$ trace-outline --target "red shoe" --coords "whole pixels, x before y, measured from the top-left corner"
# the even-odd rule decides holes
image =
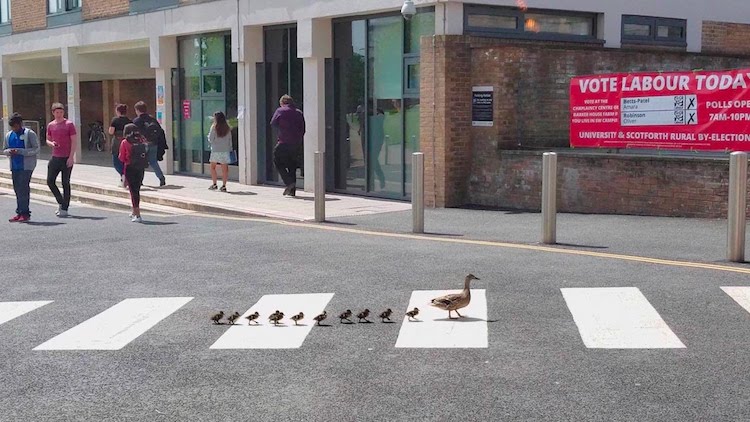
[[[20,223],[28,222],[30,220],[30,216],[23,215],[22,214],[18,220],[19,224]]]
[[[24,217],[20,215],[15,215],[15,216],[9,219],[8,221],[11,222],[19,222]]]

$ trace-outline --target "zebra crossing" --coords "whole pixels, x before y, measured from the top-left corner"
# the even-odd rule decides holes
[[[637,287],[598,287],[594,288],[561,288],[561,301],[566,305],[584,346],[590,349],[683,349],[687,347],[665,322],[643,293]],[[238,319],[239,325],[229,326],[208,348],[213,350],[230,349],[296,349],[302,346],[315,327],[312,317],[326,309],[335,293],[311,293],[307,294],[276,294],[263,296]],[[120,350],[188,304],[193,297],[158,297],[154,298],[127,298],[35,347],[33,351],[92,350]],[[446,312],[429,306],[429,299],[456,291],[413,291],[407,308],[395,311],[394,316],[419,306],[420,312],[416,321],[410,321],[405,316],[401,322],[397,339],[393,347],[403,349],[429,348],[434,349],[473,348],[489,348],[487,295],[485,290],[472,290],[472,300],[469,306],[461,310],[464,319],[449,320]],[[11,324],[25,316],[53,303],[63,307],[62,302],[46,301],[16,301],[0,302],[0,325]],[[750,286],[725,286],[720,289],[746,311],[750,313]],[[304,312],[306,319],[297,326],[287,318],[276,326],[263,319],[277,309],[293,312]],[[244,317],[258,311],[262,315],[260,324],[246,324]],[[331,312],[329,318],[335,321],[335,314]],[[201,323],[210,324],[207,317]],[[0,349],[4,342],[0,336]]]

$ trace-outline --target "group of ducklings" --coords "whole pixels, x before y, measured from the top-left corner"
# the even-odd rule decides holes
[[[456,312],[459,318],[463,316],[457,310],[469,305],[471,300],[470,287],[471,280],[481,280],[472,274],[468,274],[464,280],[464,289],[459,293],[455,293],[442,296],[432,299],[430,305],[448,311],[448,315],[449,319],[458,319],[452,317],[452,312]],[[277,310],[267,318],[275,325],[277,325],[283,319],[284,313]],[[338,316],[341,322],[354,323],[351,319],[353,312],[348,309]],[[356,315],[359,322],[371,323],[367,318],[370,314],[370,309],[365,309]],[[389,308],[378,315],[382,322],[388,321],[392,322],[390,318],[393,311]],[[405,313],[409,321],[415,320],[420,311],[416,307],[412,310]],[[249,324],[258,323],[259,313],[255,312],[245,317]],[[239,312],[235,312],[227,317],[227,321],[231,326],[241,316]],[[225,312],[221,311],[213,316],[211,319],[215,324],[220,324]],[[304,318],[304,314],[301,312],[290,317],[296,326]],[[325,311],[313,318],[317,325],[327,318],[327,312]]]
[[[285,314],[277,310],[267,317],[269,321],[276,325],[283,319]],[[337,316],[341,322],[354,323],[351,319],[353,312],[348,309]],[[358,322],[371,323],[367,318],[370,316],[370,309],[365,309],[361,312],[357,313]],[[245,317],[248,321],[248,325],[259,324],[258,320],[261,315],[257,311]],[[226,316],[227,324],[234,325],[241,315],[238,311]],[[389,308],[379,314],[379,318],[383,322],[387,321],[392,322],[390,318],[393,311]],[[306,317],[302,311],[288,318],[296,325]],[[224,324],[221,322],[226,315],[221,311],[210,318],[216,324]],[[327,311],[323,311],[322,313],[314,317],[313,320],[318,325],[328,317]],[[419,309],[415,307],[412,311],[408,311],[405,315],[411,320],[415,319],[419,313]]]

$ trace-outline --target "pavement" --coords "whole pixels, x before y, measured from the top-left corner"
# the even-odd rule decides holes
[[[31,224],[0,223],[5,265],[0,277],[0,420],[19,421],[87,420],[432,421],[462,420],[563,421],[729,421],[750,419],[750,382],[742,369],[750,365],[750,290],[750,266],[725,261],[726,221],[719,220],[564,214],[558,215],[558,245],[542,245],[539,213],[458,209],[426,210],[426,235],[410,234],[410,213],[402,211],[333,217],[325,224],[293,220],[207,214],[202,212],[149,212],[143,224],[130,223],[126,212],[76,203],[69,218],[55,218],[50,202],[34,200]],[[211,348],[224,336],[253,328],[212,324],[208,318],[218,310],[247,313],[269,298],[275,306],[295,295],[332,294],[325,307],[331,316],[325,327],[311,327],[300,345],[283,349],[263,348],[263,340],[238,349]],[[467,273],[478,275],[477,291],[470,308],[463,326],[430,316],[425,306],[419,323],[403,318],[417,291],[458,289]],[[166,306],[141,314],[119,314],[93,329],[86,321],[112,311],[123,302],[152,298],[191,298],[173,309]],[[124,334],[159,312],[165,317],[136,333],[120,348],[87,350],[81,345],[111,329]],[[394,309],[394,323],[340,324],[334,316],[345,309],[364,310]],[[485,341],[484,347],[396,347],[403,342],[438,342],[467,332]],[[596,343],[621,336],[628,342],[659,341],[671,334],[679,346],[601,348]],[[3,303],[53,301],[5,322]],[[586,316],[617,316],[614,326],[591,339]],[[620,289],[638,294],[603,310],[601,293]],[[68,351],[39,347],[76,328],[78,339],[67,343]],[[16,198],[0,190],[0,216],[11,216]],[[592,298],[575,306],[564,294],[570,290]],[[287,340],[295,328],[287,321],[277,336]],[[647,302],[655,315],[633,314]],[[119,324],[131,316],[137,321],[120,330]]]
[[[153,172],[147,171],[142,192],[142,201],[147,209],[151,204],[156,205],[152,211],[180,213],[188,211],[245,216],[254,216],[299,221],[314,220],[314,194],[298,189],[296,198],[283,197],[283,187],[267,186],[249,186],[229,181],[228,192],[209,191],[210,179],[201,177],[178,175],[166,175],[167,185],[161,188]],[[111,167],[88,164],[75,164],[71,179],[74,200],[106,206],[108,201],[113,206],[128,208],[128,190],[117,187],[118,175]],[[326,194],[326,216],[333,218],[408,210],[412,206],[408,203],[345,195]],[[38,198],[42,196],[50,197],[46,184],[47,161],[42,159],[34,170],[32,192]],[[7,159],[3,158],[0,162],[0,188],[11,194],[12,187]]]

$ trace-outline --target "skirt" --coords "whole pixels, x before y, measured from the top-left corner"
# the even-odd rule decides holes
[[[230,164],[231,159],[230,156],[230,152],[217,152],[211,151],[209,161],[211,162],[215,162],[221,164]]]

